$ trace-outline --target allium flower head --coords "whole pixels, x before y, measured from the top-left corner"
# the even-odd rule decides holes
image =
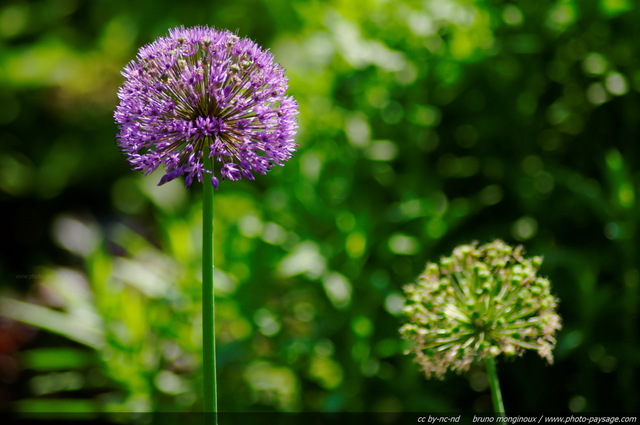
[[[536,274],[542,262],[541,257],[524,258],[522,246],[512,247],[499,240],[489,243],[478,247],[477,242],[457,247],[451,257],[442,257],[439,263],[428,263],[424,272],[415,282],[405,287],[405,313],[408,321],[400,330],[402,336],[410,342],[415,358],[428,378],[433,376],[442,378],[449,369],[458,372],[466,371],[473,362],[503,354],[508,356],[521,355],[525,349],[534,350],[551,364],[556,331],[561,328],[560,317],[556,312],[557,300],[550,294],[550,281]]]
[[[204,175],[210,175],[212,184],[217,188],[221,178],[234,181],[243,178],[254,179],[253,173],[265,174],[274,165],[281,165],[291,157],[296,145],[293,140],[296,132],[297,102],[286,94],[288,81],[281,66],[273,61],[273,56],[249,39],[241,38],[228,31],[202,27],[170,29],[168,37],[162,37],[140,49],[136,58],[124,68],[123,75],[126,79],[118,93],[120,101],[115,112],[115,121],[119,125],[118,144],[135,170],[143,170],[146,175],[163,165],[167,168],[160,185],[184,174],[187,188],[196,180],[202,183]]]

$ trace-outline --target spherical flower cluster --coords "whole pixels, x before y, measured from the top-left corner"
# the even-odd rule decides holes
[[[552,351],[555,345],[555,333],[561,328],[560,317],[556,312],[557,300],[550,294],[550,281],[536,275],[542,261],[541,257],[524,258],[522,246],[512,247],[499,240],[478,247],[477,242],[457,247],[451,257],[442,257],[439,263],[428,263],[424,272],[415,282],[405,287],[405,313],[408,321],[400,330],[403,337],[408,340],[416,360],[428,378],[433,377],[442,378],[448,370],[463,372],[475,361],[494,357],[500,354],[509,356],[522,354],[526,348],[534,350],[551,364],[553,360]]]
[[[249,39],[241,38],[228,31],[203,27],[183,28],[170,29],[168,37],[162,37],[140,49],[136,58],[124,68],[123,75],[126,79],[118,93],[120,101],[115,112],[115,121],[119,125],[118,144],[135,170],[144,170],[145,176],[164,164],[166,172],[160,181],[161,185],[184,174],[186,187],[190,187],[194,180],[203,182],[203,175],[210,175],[212,183],[217,189],[220,179],[237,180],[243,178],[254,179],[253,173],[265,174],[273,165],[281,165],[290,158],[297,147],[293,140],[297,127],[295,116],[298,112],[296,100],[286,95],[288,81],[281,66],[273,61],[273,56]]]

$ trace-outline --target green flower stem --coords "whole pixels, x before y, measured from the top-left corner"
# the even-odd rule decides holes
[[[213,413],[213,423],[217,423],[217,391],[215,345],[215,315],[214,292],[214,282],[213,273],[214,269],[213,256],[213,186],[204,182],[203,187],[203,237],[202,262],[203,266],[202,277],[203,288],[202,292],[203,360],[204,378],[203,405],[205,413]]]
[[[493,357],[485,359],[488,376],[490,386],[494,409],[495,413],[501,416],[505,417],[505,410],[503,404],[501,392],[497,373],[495,363]]]

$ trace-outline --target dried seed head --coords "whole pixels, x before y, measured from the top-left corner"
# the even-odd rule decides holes
[[[405,286],[405,314],[408,321],[400,328],[401,336],[411,342],[411,350],[428,379],[433,376],[442,378],[449,369],[458,372],[466,371],[472,362],[502,354],[507,356],[520,355],[527,349],[535,350],[551,364],[553,360],[552,351],[556,341],[555,334],[561,327],[561,319],[556,312],[557,300],[551,295],[549,280],[536,275],[542,262],[541,257],[524,258],[522,246],[511,247],[499,239],[489,244],[478,246],[477,242],[457,247],[451,257],[442,257],[439,263],[428,263],[423,273],[416,282]]]

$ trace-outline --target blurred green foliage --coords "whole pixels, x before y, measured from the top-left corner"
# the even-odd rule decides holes
[[[10,0],[0,4],[0,199],[4,223],[0,276],[5,296],[1,300],[0,405],[3,410],[96,412],[199,411],[200,276],[200,194],[175,182],[157,188],[158,174],[144,178],[129,170],[115,145],[112,115],[122,68],[139,47],[177,25],[207,24],[230,29],[269,47],[288,72],[291,92],[301,104],[299,150],[291,162],[254,182],[224,183],[215,196],[215,231],[219,404],[223,411],[491,411],[486,378],[481,367],[443,381],[426,381],[403,351],[399,335],[402,286],[420,273],[426,263],[462,243],[500,238],[525,245],[529,254],[545,256],[542,272],[551,279],[564,321],[552,368],[531,355],[498,365],[507,411],[598,412],[634,411],[638,406],[639,196],[640,35],[639,10],[632,0],[556,0],[250,1],[219,2]]]

